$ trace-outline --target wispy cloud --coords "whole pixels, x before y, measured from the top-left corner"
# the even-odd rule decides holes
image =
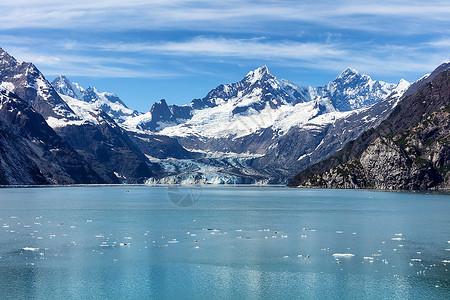
[[[97,30],[138,29],[147,30],[172,29],[235,32],[257,32],[264,28],[269,31],[268,23],[276,24],[290,22],[294,24],[311,24],[366,31],[384,31],[393,34],[402,34],[435,30],[437,26],[441,26],[441,30],[449,32],[445,24],[449,25],[450,2],[441,0],[421,1],[393,1],[381,0],[374,3],[363,3],[351,0],[337,1],[328,0],[314,1],[275,1],[267,0],[255,1],[243,0],[239,1],[231,0],[226,1],[184,0],[151,1],[133,0],[127,1],[107,0],[95,1],[82,0],[76,1],[63,1],[45,0],[33,2],[23,0],[11,1],[7,0],[0,4],[2,29],[27,28],[71,28]],[[429,22],[424,26],[415,26],[425,21]],[[278,26],[273,26],[275,32]]]
[[[165,41],[153,43],[142,43],[97,45],[98,48],[109,51],[156,53],[165,55],[184,56],[202,56],[225,57],[254,58],[265,59],[269,60],[282,58],[287,59],[314,59],[320,57],[332,57],[346,55],[346,51],[339,49],[334,45],[330,44],[312,43],[305,43],[290,41],[266,41],[262,39],[204,38],[206,37],[197,37],[190,40],[177,42],[173,41]]]
[[[154,78],[158,79],[165,78],[171,78],[183,76],[183,74],[175,71],[165,70],[156,66],[152,66],[152,63],[143,59],[123,57],[108,57],[100,55],[95,56],[89,55],[75,55],[59,54],[49,55],[45,51],[33,49],[22,45],[18,47],[10,47],[6,50],[12,54],[18,60],[32,62],[45,74],[51,76],[65,74],[63,75],[90,77],[119,78]]]
[[[170,78],[194,74],[209,73],[212,67],[203,67],[208,63],[220,63],[230,65],[253,65],[259,63],[281,66],[292,69],[297,68],[338,72],[349,65],[369,74],[397,74],[428,71],[444,60],[449,59],[450,39],[450,2],[445,0],[418,1],[382,0],[370,3],[353,0],[334,1],[330,0],[307,1],[241,0],[208,1],[204,0],[106,0],[90,1],[86,0],[70,1],[44,0],[39,1],[19,0],[3,0],[0,4],[0,44],[20,59],[35,62],[46,74],[68,73],[79,76]]]

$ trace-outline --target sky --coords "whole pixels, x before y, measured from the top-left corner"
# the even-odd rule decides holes
[[[85,87],[94,86],[100,91],[114,92],[132,109],[144,112],[149,110],[153,102],[164,98],[169,104],[185,104],[196,98],[201,98],[218,85],[240,81],[249,71],[266,64],[273,74],[299,85],[321,86],[332,80],[349,66],[377,80],[396,82],[403,78],[411,82],[430,72],[440,64],[450,60],[450,0],[417,1],[413,0],[367,1],[337,0],[235,0],[222,1],[158,0],[151,1],[137,0],[83,0],[71,1],[49,0],[1,0],[0,7],[0,46],[20,61],[32,61],[50,81],[61,74]]]

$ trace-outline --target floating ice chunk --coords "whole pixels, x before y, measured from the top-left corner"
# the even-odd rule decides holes
[[[201,248],[198,246],[193,247],[196,249]]]
[[[423,260],[420,259],[415,258],[411,259],[411,261],[421,262]]]
[[[99,234],[94,237],[98,238],[104,238],[104,235],[100,234]]]
[[[336,234],[343,234],[343,231],[336,231]]]
[[[334,257],[354,257],[355,255],[351,253],[335,253],[331,255]]]
[[[286,255],[287,256],[283,256],[284,259],[286,259],[290,257]]]
[[[362,259],[367,260],[372,260],[375,258],[371,257],[365,257]]]
[[[450,260],[442,260],[442,263],[450,263]]]
[[[395,238],[391,238],[391,240],[395,241],[399,241],[404,240],[404,238],[400,238],[399,237]]]
[[[22,248],[22,250],[27,251],[37,251],[40,249],[38,248],[29,247],[26,247]]]
[[[124,239],[132,239],[132,237],[124,237]]]
[[[393,235],[397,236],[403,236],[403,234],[401,233],[398,233]]]
[[[88,220],[85,221],[88,222],[89,222],[89,223],[93,221],[92,219],[88,219]]]

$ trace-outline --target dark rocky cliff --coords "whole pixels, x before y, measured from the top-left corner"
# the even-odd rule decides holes
[[[411,94],[403,98],[387,119],[374,129],[367,131],[355,140],[349,143],[340,151],[328,159],[319,163],[300,173],[290,181],[289,186],[329,188],[363,188],[416,190],[421,189],[450,189],[450,71],[446,70],[435,76],[431,82],[425,82]]]

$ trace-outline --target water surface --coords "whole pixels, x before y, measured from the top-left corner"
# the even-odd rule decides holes
[[[113,187],[0,188],[0,294],[2,298],[63,299],[449,299],[450,233],[450,198],[449,194],[363,191],[359,190],[324,190],[290,189],[282,187],[235,187],[231,186],[177,187],[120,186]]]

